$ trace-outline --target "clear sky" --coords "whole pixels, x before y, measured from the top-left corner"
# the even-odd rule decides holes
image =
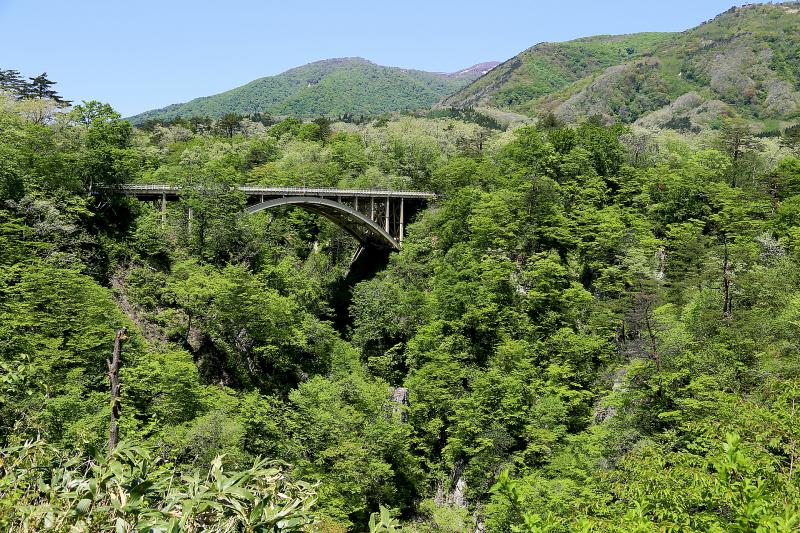
[[[582,36],[650,31],[680,31],[696,25],[729,8],[734,0],[565,0],[547,1],[497,0],[488,1],[386,0],[359,1],[341,0],[214,0],[0,0],[0,68],[14,68],[31,77],[46,70],[64,97],[78,101],[93,99],[109,102],[125,116],[233,88],[254,79],[317,60],[334,57],[361,56],[380,64],[435,71],[453,71],[482,61],[506,59],[539,42],[566,40]]]

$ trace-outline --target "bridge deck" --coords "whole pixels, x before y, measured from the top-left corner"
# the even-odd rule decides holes
[[[374,189],[350,189],[328,188],[291,187],[243,186],[239,186],[238,189],[249,195],[280,196],[305,196],[328,197],[342,197],[351,198],[355,197],[396,198],[427,200],[435,199],[436,195],[434,193],[418,191],[405,191]],[[163,194],[175,195],[181,190],[180,186],[161,184],[127,184],[118,187],[123,193],[134,196],[159,196]]]

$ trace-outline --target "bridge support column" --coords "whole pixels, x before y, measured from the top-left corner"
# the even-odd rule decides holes
[[[390,198],[388,197],[386,198],[385,219],[385,230],[388,234],[390,231]]]
[[[188,222],[187,226],[188,230],[188,233],[191,234],[192,228],[193,211],[192,208],[189,208],[188,213]]]
[[[404,238],[404,198],[400,197],[400,202],[399,227],[399,242],[402,243]]]
[[[370,199],[370,219],[374,221],[375,220],[374,205],[374,196],[371,196]]]
[[[354,207],[357,212],[359,209],[359,207],[358,196],[355,196],[354,199]]]
[[[166,222],[166,193],[162,193],[161,198],[161,205],[160,209],[161,213],[161,219],[162,227]]]

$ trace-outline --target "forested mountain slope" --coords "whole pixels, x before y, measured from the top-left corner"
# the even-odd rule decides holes
[[[640,34],[612,37],[596,37],[563,43],[544,43],[527,50],[445,100],[445,106],[492,106],[534,116],[552,113],[558,118],[572,123],[597,114],[608,121],[634,122],[678,129],[687,129],[717,125],[720,115],[741,116],[764,130],[775,130],[797,121],[800,115],[800,7],[795,2],[783,4],[760,4],[734,8],[696,27],[678,34]]]
[[[0,117],[0,530],[110,530],[498,532],[645,531],[794,531],[800,526],[800,482],[797,471],[800,430],[800,143],[795,135],[759,140],[738,122],[700,133],[650,132],[622,125],[530,126],[504,132],[449,118],[386,118],[363,124],[283,121],[268,128],[250,121],[233,129],[181,123],[138,131],[108,106],[93,101],[59,112],[48,99],[3,97]],[[402,248],[375,277],[351,287],[350,326],[335,329],[333,299],[341,291],[357,243],[326,220],[293,208],[246,215],[237,183],[423,189],[442,195],[410,225]],[[186,186],[163,217],[157,206],[114,194],[108,187],[129,182],[161,182]],[[117,339],[121,344],[120,399],[112,401],[108,364]],[[110,446],[109,419],[118,417],[120,442]]]
[[[206,116],[217,118],[229,112],[245,115],[257,113],[306,117],[371,114],[428,108],[433,104],[491,69],[496,63],[484,63],[450,74],[428,72],[381,66],[360,58],[341,58],[319,61],[292,69],[278,75],[258,79],[229,91],[150,111],[131,117],[131,123],[138,124],[150,119],[169,120],[179,117]]]
[[[586,37],[572,41],[557,43],[540,43],[497,66],[490,72],[444,100],[441,105],[462,107],[489,104],[504,108],[524,110],[523,104],[563,89],[574,82],[601,71],[610,66],[619,64],[632,58],[650,54],[657,45],[673,36],[669,33],[641,33],[629,35]]]

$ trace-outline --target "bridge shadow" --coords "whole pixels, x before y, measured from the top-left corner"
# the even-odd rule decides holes
[[[330,303],[333,310],[332,321],[336,330],[344,335],[352,324],[352,318],[350,311],[353,295],[353,288],[359,282],[370,279],[387,266],[392,252],[386,248],[367,246],[361,246],[355,256],[346,275],[334,287]]]

